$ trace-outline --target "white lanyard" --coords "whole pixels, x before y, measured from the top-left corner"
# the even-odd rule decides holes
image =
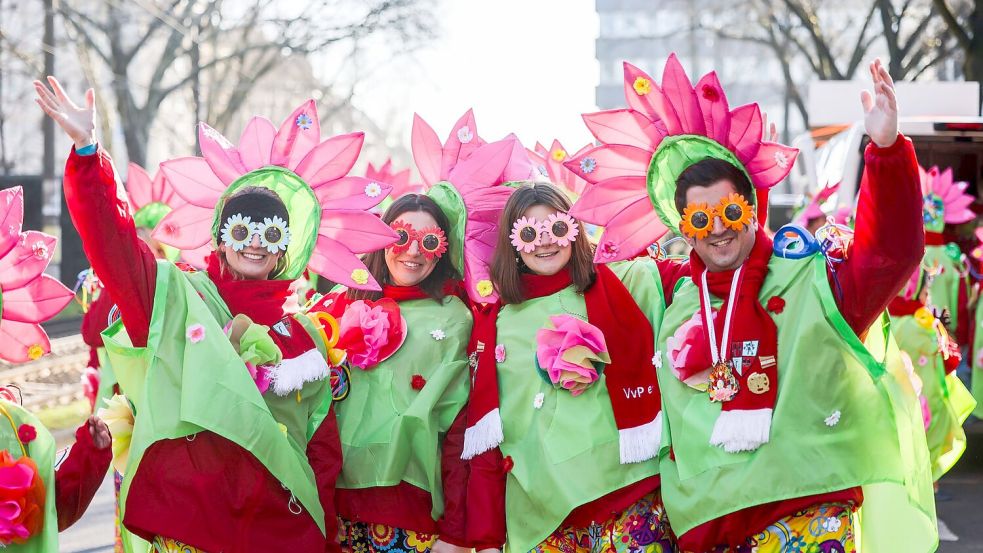
[[[732,277],[730,292],[724,324],[722,340],[718,346],[715,327],[713,320],[709,292],[707,282],[707,269],[702,274],[702,291],[704,322],[707,327],[709,338],[711,354],[713,365],[726,361],[727,357],[727,348],[729,341],[733,312],[738,301],[737,290],[743,265],[736,269]]]

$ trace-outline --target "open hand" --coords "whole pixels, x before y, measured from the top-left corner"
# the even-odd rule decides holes
[[[898,108],[893,79],[879,58],[875,60],[869,67],[873,83],[873,92],[866,90],[862,91],[861,98],[864,112],[865,128],[867,134],[876,145],[883,148],[893,145],[899,135],[898,120]]]
[[[94,91],[90,87],[85,94],[85,107],[79,107],[66,95],[64,90],[56,78],[52,76],[47,77],[50,88],[40,81],[33,81],[37,96],[35,100],[44,112],[55,121],[72,140],[77,148],[87,146],[96,142],[95,135],[95,122]]]
[[[107,424],[97,416],[94,415],[89,417],[86,424],[94,445],[97,449],[102,450],[111,446],[112,442],[112,438]]]

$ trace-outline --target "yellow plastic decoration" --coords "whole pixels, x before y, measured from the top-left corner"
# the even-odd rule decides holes
[[[633,87],[635,91],[639,96],[643,96],[647,94],[651,91],[651,81],[643,77],[637,77],[633,83]]]
[[[476,288],[478,292],[481,297],[487,297],[492,294],[494,289],[492,284],[489,280],[485,279],[486,280],[481,280],[477,283]]]
[[[927,308],[923,307],[917,309],[913,315],[915,322],[920,326],[926,329],[932,329],[934,325],[935,317]]]
[[[553,160],[557,162],[561,162],[565,160],[568,154],[562,149],[558,148],[553,151],[551,155]]]
[[[328,361],[331,366],[338,366],[346,360],[347,356],[346,351],[336,348],[340,337],[340,328],[336,318],[327,313],[321,311],[308,313],[308,316],[318,330],[325,345],[327,352]],[[324,328],[330,328],[331,332],[330,338]]]
[[[30,360],[36,360],[40,358],[44,353],[43,347],[39,344],[32,344],[28,349],[28,356]]]

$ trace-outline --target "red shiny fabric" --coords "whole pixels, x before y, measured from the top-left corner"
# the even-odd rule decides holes
[[[80,518],[88,507],[107,474],[112,458],[111,446],[101,449],[95,447],[87,424],[83,424],[75,433],[76,440],[67,457],[57,469],[55,473],[55,498],[59,532],[68,528]]]

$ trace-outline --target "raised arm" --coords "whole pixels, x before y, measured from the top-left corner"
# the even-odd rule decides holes
[[[148,246],[138,237],[122,187],[118,185],[112,160],[106,152],[98,148],[94,135],[95,123],[94,92],[90,88],[86,93],[85,107],[79,107],[69,99],[55,77],[47,77],[51,88],[35,80],[36,101],[45,113],[57,123],[75,143],[66,165],[64,179],[66,202],[75,227],[79,232],[85,254],[107,290],[116,301],[124,324],[134,346],[146,345],[155,287],[156,261]]]
[[[830,274],[831,285],[835,288],[837,279],[843,294],[836,296],[839,309],[850,326],[858,334],[862,334],[887,306],[917,266],[924,252],[924,230],[922,218],[922,203],[917,161],[911,141],[898,133],[898,113],[893,80],[878,59],[870,67],[875,92],[864,91],[862,98],[865,114],[866,130],[872,141],[865,151],[865,181],[859,192],[854,242],[848,258],[836,270],[836,275]]]

